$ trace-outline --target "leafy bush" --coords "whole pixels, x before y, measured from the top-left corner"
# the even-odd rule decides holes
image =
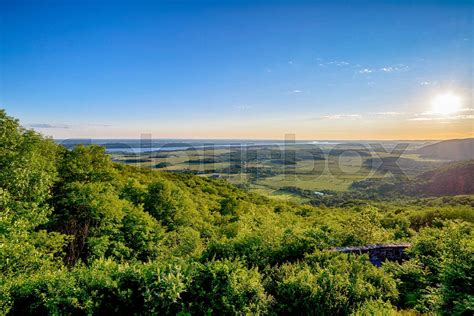
[[[263,314],[267,311],[270,301],[270,297],[266,294],[262,284],[262,278],[257,269],[247,269],[241,262],[237,261],[224,260],[222,261],[213,261],[199,265],[194,273],[193,280],[186,296],[190,312],[198,314]]]
[[[351,316],[369,316],[367,315],[376,316],[398,316],[402,315],[407,316],[414,316],[418,314],[413,311],[398,311],[393,305],[388,302],[386,302],[379,300],[370,300],[363,303],[355,312],[351,313]]]
[[[187,193],[182,190],[171,182],[163,179],[163,180],[152,182],[148,188],[148,193],[145,199],[144,204],[145,210],[157,219],[161,221],[164,225],[171,229],[175,229],[181,225],[190,225],[193,223],[193,219],[197,217],[196,211],[191,199],[188,197]]]
[[[395,281],[379,269],[371,265],[367,256],[358,257],[335,253],[318,252],[308,257],[308,263],[285,264],[273,270],[266,286],[269,292],[275,299],[274,309],[276,313],[295,313],[324,315],[347,314],[365,301],[375,299],[396,300],[397,294]]]
[[[90,267],[80,266],[70,271],[63,269],[51,272],[44,272],[15,280],[9,287],[10,314],[47,315],[80,314],[114,314],[118,313],[126,315],[131,314],[176,313],[182,310],[180,295],[186,288],[188,281],[186,273],[179,265],[173,264],[166,265],[161,263],[136,264],[132,265],[116,263],[110,260],[101,260],[93,262]]]
[[[353,216],[344,226],[346,238],[344,245],[363,245],[373,243],[381,243],[386,241],[391,237],[389,232],[381,224],[382,216],[375,207],[365,207]]]
[[[435,310],[447,314],[468,314],[474,310],[474,286],[473,282],[474,268],[474,259],[472,255],[474,251],[474,239],[472,225],[466,223],[452,222],[448,221],[437,225],[442,225],[441,229],[430,227],[422,229],[415,239],[409,253],[412,258],[403,264],[387,263],[384,268],[395,276],[398,280],[398,288],[401,294],[400,304],[405,307],[414,308],[423,312]]]

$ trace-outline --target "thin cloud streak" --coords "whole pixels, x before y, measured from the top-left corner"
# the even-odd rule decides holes
[[[363,116],[359,114],[331,114],[333,115],[328,115],[320,116],[315,119],[320,120],[324,120],[328,119],[331,120],[344,119],[348,119],[352,120],[359,119]]]
[[[62,129],[67,129],[71,127],[70,125],[60,124],[39,123],[30,123],[32,124],[28,124],[25,126],[30,128],[47,129],[53,129],[57,128]]]
[[[403,64],[398,64],[400,65],[389,66],[385,66],[377,69],[375,68],[368,68],[368,67],[360,69],[357,71],[359,74],[363,74],[380,73],[392,73],[405,71],[409,70],[409,67]]]
[[[418,117],[407,119],[410,121],[434,121],[453,120],[470,120],[474,119],[474,115],[457,115],[453,116],[433,117]]]
[[[397,116],[406,114],[403,112],[399,112],[389,111],[387,112],[378,112],[374,113],[375,115],[382,116]]]

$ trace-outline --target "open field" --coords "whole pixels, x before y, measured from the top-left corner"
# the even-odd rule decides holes
[[[383,144],[383,147],[373,145],[349,143],[344,145],[295,145],[290,147],[285,151],[283,146],[261,146],[226,148],[206,148],[170,151],[147,152],[138,154],[128,153],[111,153],[114,161],[145,168],[150,168],[172,172],[197,174],[204,177],[222,178],[233,184],[244,186],[251,191],[278,199],[301,201],[301,197],[294,193],[287,192],[281,189],[294,188],[316,191],[330,191],[341,192],[349,190],[352,184],[356,181],[371,179],[379,179],[390,175],[398,170],[389,170],[399,166],[403,173],[410,177],[439,166],[443,161],[423,158],[413,152],[420,144],[409,144],[408,150],[399,156],[390,153],[396,144],[392,143]],[[389,163],[384,162],[389,159]]]

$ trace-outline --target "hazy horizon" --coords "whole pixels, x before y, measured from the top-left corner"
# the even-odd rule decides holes
[[[298,142],[335,142],[333,141],[342,142],[358,142],[356,141],[365,142],[371,142],[375,141],[388,142],[401,142],[405,141],[410,142],[410,141],[417,142],[427,142],[436,141],[451,140],[470,139],[474,137],[464,137],[465,138],[431,139],[306,139],[296,138],[295,141]],[[240,141],[267,141],[284,142],[286,138],[265,138],[267,139],[259,138],[156,138],[146,138],[143,140],[150,141],[211,141],[229,141],[233,142]],[[84,140],[101,141],[121,140],[128,141],[139,141],[143,138],[132,138],[134,137],[126,138],[96,138],[92,137],[76,138],[55,138],[50,136],[46,136],[51,138],[56,141],[80,141]]]

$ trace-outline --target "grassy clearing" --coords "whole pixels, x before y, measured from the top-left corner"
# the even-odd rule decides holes
[[[299,159],[293,164],[285,164],[275,159],[267,158],[250,159],[246,161],[244,155],[241,167],[243,172],[237,173],[230,173],[224,170],[240,165],[238,161],[226,161],[225,157],[231,152],[231,148],[186,150],[148,153],[135,156],[131,155],[113,155],[114,160],[133,165],[146,168],[158,168],[164,171],[178,172],[189,171],[195,172],[203,176],[218,176],[234,184],[246,184],[251,191],[282,200],[301,201],[300,197],[290,193],[283,193],[278,190],[284,187],[296,187],[301,189],[318,191],[322,190],[347,191],[353,182],[371,178],[381,178],[385,176],[383,172],[370,169],[367,165],[367,160],[373,158],[382,158],[390,155],[381,151],[371,156],[363,152],[359,154],[356,150],[365,149],[348,145],[344,153],[338,155],[328,154],[331,148],[325,148],[324,160]],[[401,157],[418,162],[434,163],[438,161],[424,159],[414,154],[405,154]],[[298,149],[304,152],[313,148],[307,145],[291,147],[298,154]],[[265,172],[260,173],[260,170],[271,170],[271,173]],[[261,147],[263,151],[269,149]],[[208,163],[199,163],[203,161]]]

